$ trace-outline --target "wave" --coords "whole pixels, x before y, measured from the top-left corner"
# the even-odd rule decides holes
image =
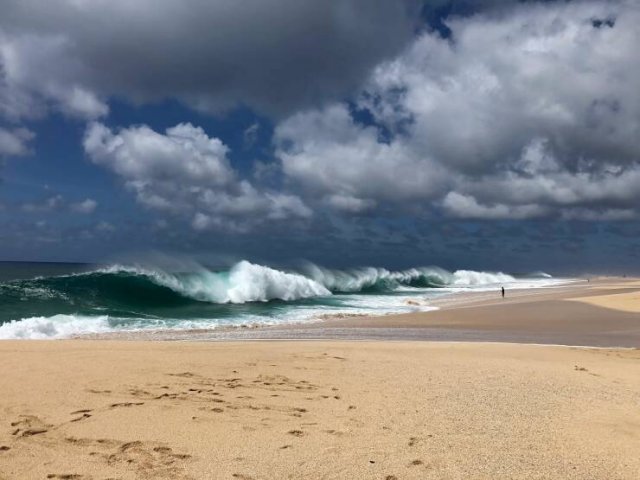
[[[192,265],[189,272],[177,272],[141,266],[114,265],[86,272],[0,283],[0,325],[3,329],[0,338],[55,338],[72,335],[85,323],[89,330],[103,328],[107,319],[122,319],[126,323],[140,319],[146,324],[172,319],[188,321],[195,319],[213,319],[225,321],[253,316],[272,319],[286,316],[291,308],[315,311],[326,305],[333,311],[353,310],[355,303],[366,305],[374,300],[370,295],[419,295],[427,289],[448,287],[463,288],[515,281],[513,277],[500,273],[465,271],[450,272],[436,267],[415,268],[399,271],[370,267],[346,270],[331,270],[310,264],[296,271],[285,271],[241,260],[229,269],[218,271]],[[401,301],[388,296],[389,302]]]
[[[327,288],[311,279],[300,274],[284,272],[268,267],[251,263],[243,260],[235,265],[229,271],[216,272],[201,268],[197,271],[184,274],[164,272],[160,270],[153,270],[116,266],[101,270],[105,274],[128,274],[144,277],[156,284],[167,288],[183,296],[194,300],[219,304],[230,303],[264,302],[272,300],[289,301],[313,297],[332,295]]]
[[[404,287],[417,288],[466,287],[513,282],[516,278],[505,274],[462,270],[451,272],[435,267],[414,268],[400,271],[391,271],[381,268],[370,267],[347,270],[329,270],[309,263],[301,272],[287,272],[241,260],[229,270],[213,271],[201,267],[194,272],[172,273],[157,269],[116,265],[88,272],[52,277],[43,277],[0,284],[0,300],[38,300],[97,305],[105,301],[113,306],[119,304],[130,308],[156,306],[179,306],[194,301],[218,304],[238,304],[279,300],[286,302],[341,293],[390,292]]]
[[[447,289],[493,289],[498,284],[536,287],[550,284],[550,280],[522,281],[503,273],[480,272],[465,270],[450,272],[437,267],[424,267],[393,271],[381,268],[367,267],[344,270],[330,270],[310,263],[294,271],[285,271],[241,260],[229,269],[217,271],[190,264],[188,272],[170,271],[155,267],[114,265],[85,272],[0,283],[0,339],[14,338],[21,339],[65,338],[76,335],[121,330],[156,328],[210,328],[217,325],[265,324],[299,322],[325,314],[380,314],[433,309],[428,304],[426,292]]]
[[[0,339],[31,339],[35,340],[68,338],[75,335],[93,333],[104,333],[111,330],[107,316],[86,317],[80,316],[59,314],[49,317],[34,317],[11,321],[0,325]]]
[[[479,272],[466,270],[450,272],[437,267],[427,267],[415,268],[399,271],[391,271],[381,268],[370,267],[348,270],[329,270],[309,263],[306,268],[307,275],[334,292],[350,293],[363,292],[385,292],[397,290],[403,287],[422,288],[467,287],[515,282],[515,277],[502,273]]]

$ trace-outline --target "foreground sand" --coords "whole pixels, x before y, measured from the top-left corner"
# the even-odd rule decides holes
[[[541,346],[404,342],[247,342],[243,343],[121,342],[75,340],[54,342],[0,342],[0,479],[136,479],[141,478],[194,479],[449,479],[546,478],[640,479],[640,350],[612,350]]]

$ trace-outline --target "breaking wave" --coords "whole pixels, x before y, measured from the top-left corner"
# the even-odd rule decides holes
[[[95,306],[102,302],[117,304],[128,309],[132,309],[163,305],[167,306],[180,305],[194,301],[221,304],[238,304],[278,300],[286,302],[310,298],[329,296],[335,293],[383,293],[405,288],[467,287],[516,281],[514,277],[501,273],[491,273],[462,270],[451,273],[439,268],[414,268],[401,271],[393,271],[371,267],[348,270],[329,270],[310,264],[299,272],[287,272],[241,260],[227,271],[213,271],[200,267],[198,271],[186,273],[172,273],[161,270],[117,265],[84,273],[17,281],[0,284],[0,301],[7,302],[25,300],[70,303],[78,305],[89,304]]]
[[[480,272],[461,270],[452,273],[440,268],[434,267],[413,268],[400,271],[391,271],[381,268],[368,267],[343,271],[329,270],[311,264],[306,267],[308,276],[324,286],[334,292],[352,293],[359,292],[386,292],[396,290],[403,287],[424,288],[465,287],[503,283],[515,281],[514,277],[501,273]]]
[[[340,313],[363,314],[380,314],[432,309],[424,298],[437,290],[465,288],[494,288],[494,284],[507,284],[518,281],[508,274],[461,270],[452,272],[436,267],[414,268],[398,271],[369,267],[344,270],[332,270],[309,264],[295,271],[285,271],[241,260],[229,269],[217,270],[191,265],[188,272],[171,271],[155,267],[116,265],[80,273],[0,282],[0,339],[22,339],[61,338],[90,333],[101,333],[124,329],[170,328],[208,328],[212,326],[299,321],[323,315]]]

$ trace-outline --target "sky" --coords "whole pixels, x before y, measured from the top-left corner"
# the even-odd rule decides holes
[[[152,255],[195,258],[214,264],[244,258],[273,265],[309,261],[332,267],[372,265],[398,269],[422,265],[515,272],[586,273],[639,272],[640,257],[640,3],[635,0],[534,1],[498,0],[244,0],[0,0],[0,260],[104,262]]]

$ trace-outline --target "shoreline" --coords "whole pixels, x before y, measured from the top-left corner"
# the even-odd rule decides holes
[[[633,278],[606,277],[541,288],[507,290],[506,299],[496,298],[496,292],[456,292],[431,300],[429,304],[438,310],[377,316],[356,315],[332,316],[301,323],[228,327],[186,330],[146,330],[77,336],[79,340],[173,341],[324,340],[474,342],[492,342],[529,344],[633,348],[640,347],[640,323],[633,308],[640,300],[628,297],[640,291],[640,280]],[[625,305],[618,309],[619,300]],[[604,307],[601,298],[607,298]]]

